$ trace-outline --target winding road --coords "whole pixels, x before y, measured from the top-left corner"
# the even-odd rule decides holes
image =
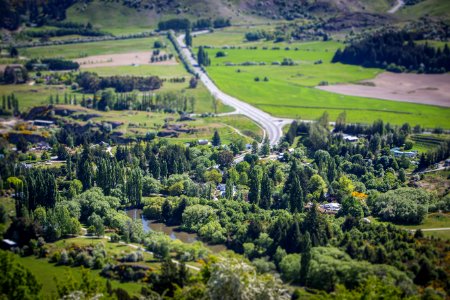
[[[269,140],[271,146],[277,145],[283,135],[282,130],[283,126],[292,122],[294,120],[274,117],[265,112],[221,91],[211,79],[206,72],[205,72],[199,67],[198,63],[194,57],[195,57],[189,48],[185,44],[184,39],[185,35],[181,34],[176,39],[183,53],[183,55],[193,67],[194,71],[198,74],[200,79],[213,96],[220,100],[225,104],[235,108],[237,113],[244,115],[256,122],[262,127]],[[192,35],[206,34],[210,31],[199,31],[197,32],[193,32]]]
[[[400,8],[404,6],[404,4],[405,4],[403,0],[397,0],[397,4],[394,6],[389,10],[388,9],[388,13],[393,14],[397,12]]]

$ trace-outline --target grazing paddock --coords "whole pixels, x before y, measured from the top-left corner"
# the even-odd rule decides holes
[[[153,65],[174,65],[178,64],[174,57],[165,61],[151,62],[152,53],[148,51],[143,52],[133,52],[117,54],[90,56],[74,60],[79,63],[81,69],[92,68],[105,67],[128,66]],[[165,55],[162,51],[160,55]]]
[[[413,125],[419,124],[424,127],[429,128],[441,127],[446,129],[450,127],[450,108],[431,105],[376,99],[370,95],[364,96],[358,96],[342,95],[314,88],[319,86],[354,83],[372,79],[384,71],[380,69],[366,68],[358,66],[330,63],[334,52],[343,45],[335,41],[325,42],[315,42],[295,43],[288,45],[289,50],[277,43],[261,42],[256,50],[244,49],[207,49],[211,62],[211,66],[207,67],[207,72],[222,91],[249,103],[271,114],[276,116],[309,120],[316,119],[326,111],[330,114],[330,119],[334,120],[341,112],[346,111],[347,115],[347,122],[364,123],[371,123],[379,118],[396,126],[407,122]],[[282,61],[286,57],[293,61],[295,65],[285,66],[272,63]],[[226,52],[224,57],[215,57],[218,51]],[[242,65],[246,62],[252,62],[253,65]]]
[[[343,84],[324,86],[318,87],[319,89],[340,94],[398,101],[405,102],[409,102],[433,105],[446,107],[450,107],[450,74],[398,74],[385,72],[379,75],[375,79],[363,81],[362,84]]]
[[[150,38],[142,38],[119,40],[72,44],[48,46],[25,48],[21,49],[20,54],[29,58],[61,58],[72,59],[81,58],[89,56],[100,55],[135,52],[145,51],[149,51],[153,49],[153,45],[156,40],[163,41],[164,44],[169,45],[169,43],[165,37],[152,37]]]

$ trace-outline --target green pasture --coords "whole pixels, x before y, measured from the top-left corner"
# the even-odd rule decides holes
[[[423,224],[419,225],[411,225],[407,226],[403,225],[402,228],[410,230],[425,229],[448,228],[450,228],[450,214],[438,213],[433,213],[428,215]],[[424,236],[429,236],[438,237],[443,239],[450,240],[450,229],[448,230],[436,230],[424,231]]]
[[[448,117],[450,109],[434,106],[350,96],[340,95],[313,88],[323,82],[330,84],[354,82],[372,78],[383,70],[364,68],[357,66],[330,63],[334,51],[343,45],[336,42],[308,42],[289,46],[291,50],[263,50],[259,46],[257,50],[241,49],[207,49],[212,61],[211,66],[207,68],[208,73],[221,90],[260,108],[269,113],[280,117],[299,118],[308,120],[317,118],[327,110],[332,120],[336,118],[339,113],[347,111],[347,122],[370,123],[377,119],[382,119],[393,124],[402,124],[407,122],[413,125],[419,124],[425,127],[437,127],[450,128],[450,121]],[[284,57],[293,59],[297,64],[293,66],[287,66],[271,65],[272,61],[281,61]],[[258,62],[263,61],[267,65],[249,66],[226,66],[227,63],[242,63],[247,61]],[[225,51],[227,55],[221,58],[215,58],[216,51]],[[322,60],[322,64],[315,64],[318,60]],[[269,81],[263,81],[266,76]],[[258,77],[259,81],[254,80]]]
[[[446,0],[425,0],[411,6],[406,6],[400,10],[397,14],[401,17],[405,19],[412,20],[416,20],[420,17],[424,15],[428,15],[435,16],[439,17],[445,20],[450,20],[450,1]]]
[[[61,281],[68,278],[68,276],[72,276],[76,280],[81,280],[81,268],[79,267],[57,266],[48,262],[47,259],[38,259],[33,256],[23,257],[16,255],[16,259],[29,270],[34,274],[37,280],[42,286],[42,292],[41,292],[45,299],[56,298],[57,289],[55,279],[56,278]],[[122,283],[113,279],[111,282],[113,288],[121,288],[133,295],[139,295],[143,285],[138,283],[128,282],[130,283]],[[106,282],[107,280],[99,275],[100,270],[91,270],[90,273],[94,278],[98,280],[106,286]]]
[[[152,65],[145,65],[131,66],[133,65],[123,66],[99,67],[89,68],[87,64],[86,67],[81,70],[88,71],[97,73],[100,76],[127,75],[134,76],[158,76],[162,78],[182,77],[189,75],[181,64],[167,65],[159,65],[156,64]]]
[[[161,130],[167,119],[169,124],[184,124],[184,128],[193,130],[189,133],[180,133],[178,137],[174,138],[166,138],[170,141],[175,142],[192,142],[201,139],[211,139],[216,129],[219,133],[224,144],[228,144],[237,140],[243,139],[247,142],[251,142],[254,138],[261,140],[262,134],[262,130],[254,123],[249,119],[241,115],[217,117],[197,118],[193,121],[178,121],[181,115],[155,112],[119,111],[100,112],[94,111],[101,116],[91,119],[96,122],[109,121],[120,122],[124,123],[114,131],[120,132],[126,137],[144,136],[148,132],[156,132]]]
[[[231,115],[227,116],[216,117],[210,118],[212,122],[219,122],[227,125],[239,130],[239,132],[260,142],[261,142],[264,134],[260,126],[248,118],[242,115]]]
[[[6,96],[12,93],[19,99],[19,107],[20,111],[24,112],[32,107],[47,104],[49,104],[49,99],[50,95],[57,96],[55,95],[59,94],[60,103],[64,103],[64,93],[71,94],[76,94],[76,93],[69,88],[64,86],[38,85],[34,85],[23,84],[19,85],[0,85],[0,97],[4,95]],[[81,101],[81,94],[77,94],[78,101]]]
[[[119,40],[106,41],[72,44],[24,48],[19,50],[21,55],[31,58],[47,58],[54,57],[71,59],[89,56],[132,52],[145,51],[152,51],[154,41],[161,40],[167,45],[171,46],[165,37],[151,37],[149,38],[142,38]]]

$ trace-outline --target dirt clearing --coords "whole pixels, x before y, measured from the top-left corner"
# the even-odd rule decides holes
[[[400,74],[385,72],[376,77],[375,79],[363,81],[359,84],[342,84],[326,86],[322,86],[316,87],[319,89],[340,94],[372,98],[398,101],[405,102],[410,102],[447,107],[450,107],[450,74]]]
[[[144,52],[137,52],[117,54],[113,54],[92,56],[87,57],[74,60],[80,64],[81,69],[101,67],[127,66],[132,65],[138,66],[141,65],[176,65],[177,61],[174,58],[156,62],[151,62],[152,53],[148,51]],[[159,57],[165,54],[164,53],[160,53]]]

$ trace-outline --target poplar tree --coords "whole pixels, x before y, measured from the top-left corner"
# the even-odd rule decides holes
[[[268,172],[264,172],[261,184],[260,203],[260,207],[264,209],[268,209],[271,207],[272,201],[272,188],[271,181],[269,177]]]

